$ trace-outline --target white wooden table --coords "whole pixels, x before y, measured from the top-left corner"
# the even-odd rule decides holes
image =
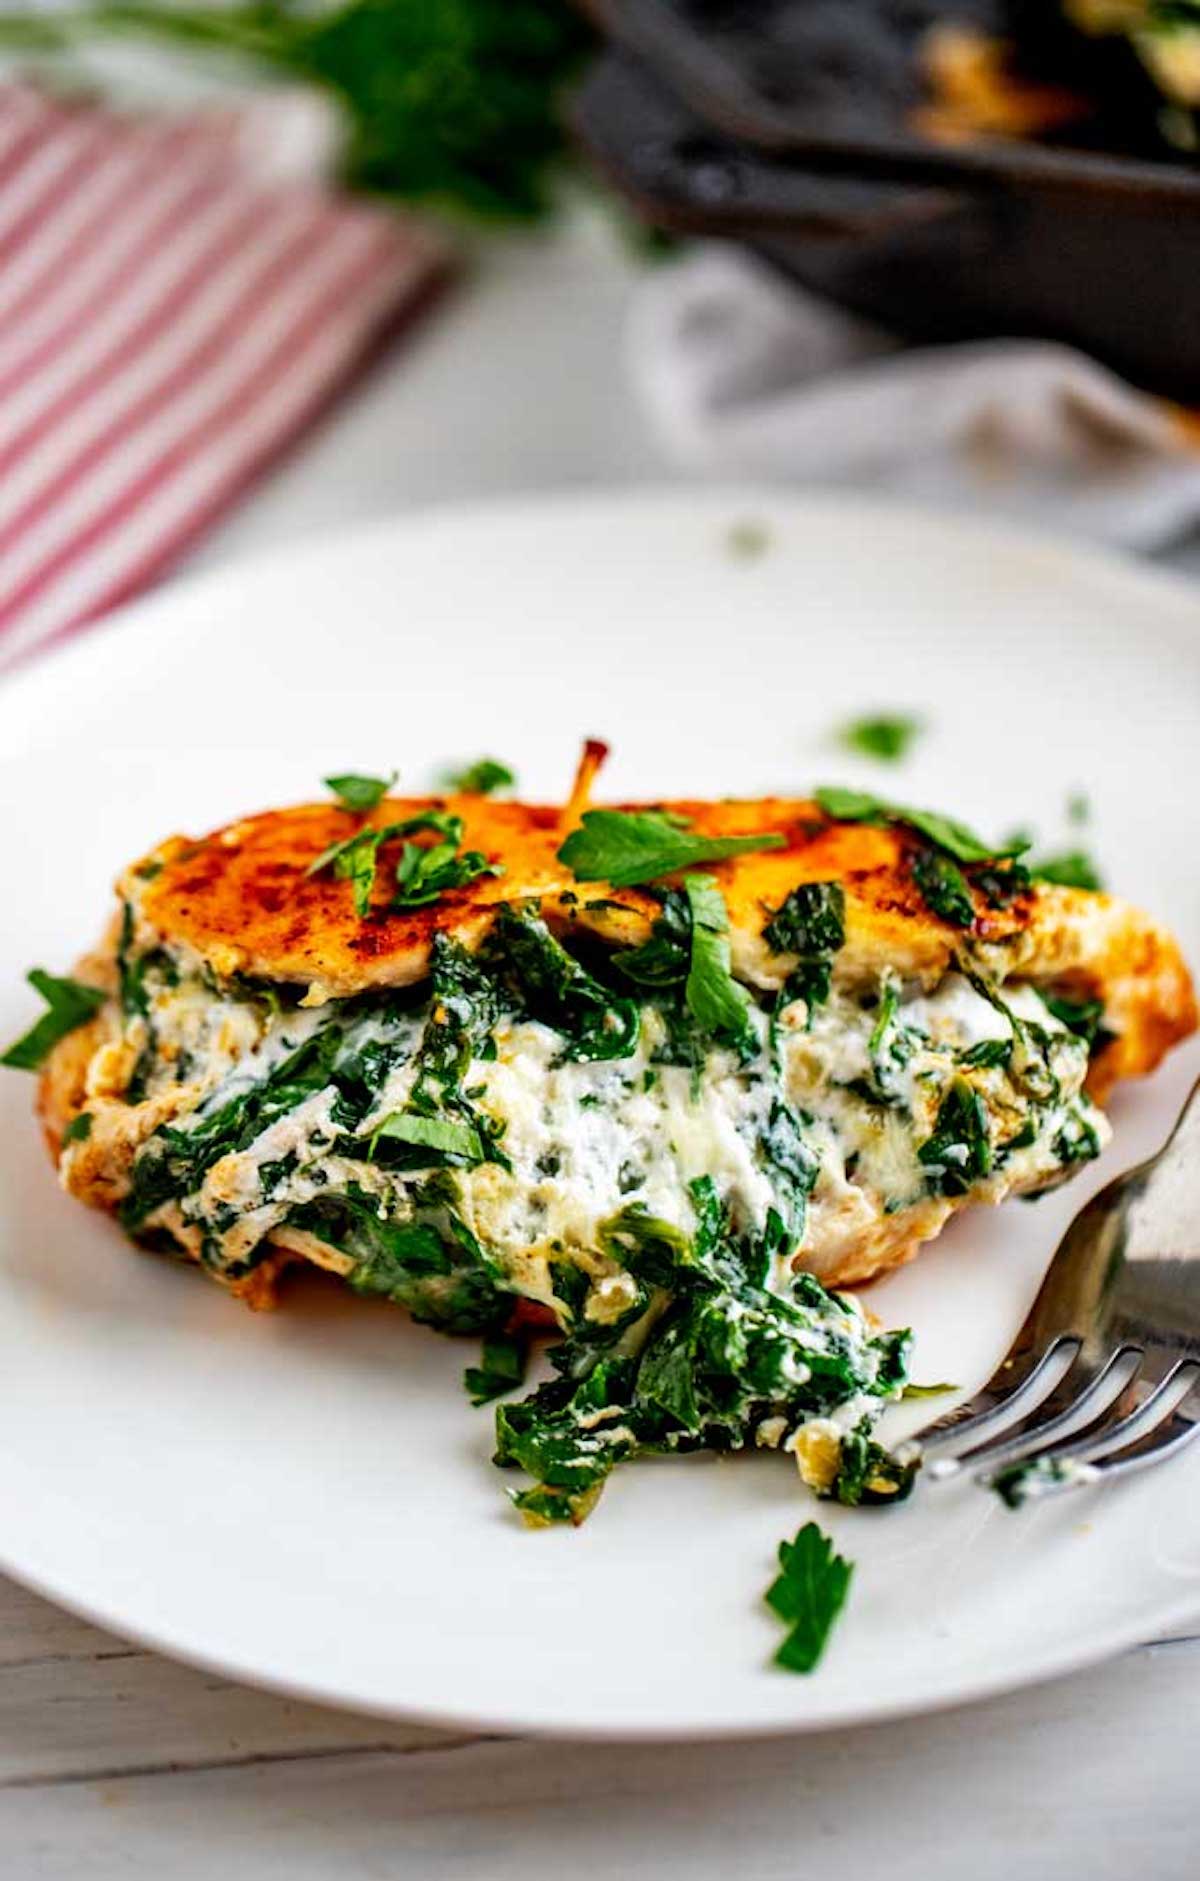
[[[770,1878],[887,1876],[889,1881],[993,1881],[1125,1877],[1170,1881],[1200,1872],[1196,1758],[1200,1745],[1200,1637],[1157,1643],[1091,1673],[968,1711],[826,1737],[724,1747],[586,1748],[457,1737],[319,1710],[231,1685],[131,1648],[0,1579],[0,1880],[228,1877],[232,1881],[468,1876],[494,1881],[573,1875]],[[621,316],[633,265],[600,222],[586,216],[549,241],[506,242],[480,256],[475,276],[313,442],[193,560],[208,564],[415,503],[485,493],[654,478],[662,471],[623,383]]]

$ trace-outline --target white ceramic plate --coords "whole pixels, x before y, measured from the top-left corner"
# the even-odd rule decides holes
[[[0,1568],[121,1633],[235,1676],[325,1701],[457,1725],[598,1735],[715,1735],[811,1728],[947,1705],[1076,1666],[1200,1614],[1200,1453],[1116,1489],[1010,1513],[972,1484],[924,1488],[893,1512],[816,1509],[782,1458],[690,1459],[623,1467],[580,1532],[524,1532],[489,1461],[490,1417],[469,1407],[458,1380],[473,1348],[409,1325],[399,1311],[301,1284],[279,1314],[252,1316],[192,1271],[131,1252],[114,1226],[59,1195],[30,1115],[31,1082],[0,1073]],[[34,961],[62,970],[100,927],[116,867],[169,830],[203,830],[239,812],[312,795],[331,769],[401,767],[406,787],[424,787],[442,761],[493,752],[518,763],[528,792],[562,795],[583,733],[611,739],[610,793],[751,793],[845,779],[953,810],[995,834],[1029,821],[1060,840],[1067,792],[1085,787],[1094,805],[1094,843],[1119,889],[1169,919],[1200,960],[1200,606],[1192,592],[1105,558],[869,504],[691,493],[516,505],[422,516],[164,592],[0,689],[1,1037],[18,1032],[32,1012],[19,976]],[[1064,1195],[968,1218],[870,1297],[883,1320],[917,1327],[915,1376],[977,1386],[1010,1340],[1066,1219],[1104,1176],[1157,1146],[1200,1063],[1189,1048],[1149,1085],[1120,1095],[1115,1148]],[[803,1680],[769,1667],[778,1629],[761,1603],[778,1541],[815,1513],[858,1566],[848,1610],[817,1675]],[[896,776],[848,759],[829,739],[844,716],[875,706],[918,707],[931,729]],[[732,552],[730,529],[751,519],[768,539],[757,557]]]

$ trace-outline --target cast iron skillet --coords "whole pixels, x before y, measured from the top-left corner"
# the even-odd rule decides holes
[[[1020,183],[1027,187],[1171,201],[1185,208],[1200,201],[1200,166],[1172,154],[1156,131],[1161,100],[1127,45],[1115,39],[1089,39],[1064,27],[1051,0],[580,0],[595,20],[714,127],[771,154],[893,177]],[[1024,47],[1028,74],[1082,93],[1095,104],[1091,115],[1050,142],[980,137],[955,145],[932,141],[915,128],[913,114],[923,97],[921,50],[929,27],[946,22],[978,26]]]
[[[573,104],[574,125],[586,148],[648,221],[664,228],[706,233],[745,243],[804,285],[896,331],[927,341],[1014,334],[1057,339],[1079,346],[1137,384],[1181,401],[1200,404],[1200,213],[1185,211],[1175,196],[1134,189],[1111,195],[1038,188],[1000,177],[947,187],[823,173],[807,162],[772,156],[720,135],[628,56],[609,53],[595,66]],[[1200,207],[1200,181],[1182,170]]]

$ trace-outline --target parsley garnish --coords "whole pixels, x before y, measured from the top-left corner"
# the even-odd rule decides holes
[[[778,1553],[780,1571],[765,1595],[766,1602],[790,1630],[774,1655],[775,1663],[786,1670],[808,1674],[818,1665],[833,1626],[845,1602],[853,1573],[853,1564],[835,1553],[832,1543],[815,1522],[809,1522],[800,1528],[792,1542],[781,1542]]]
[[[62,1133],[61,1142],[64,1147],[70,1143],[87,1140],[91,1133],[93,1119],[90,1113],[82,1111],[68,1122]]]
[[[442,780],[447,788],[458,793],[488,795],[498,790],[512,788],[516,783],[516,776],[512,769],[494,758],[485,757],[459,770],[449,769],[442,774]]]
[[[387,779],[357,774],[343,774],[327,777],[322,781],[336,795],[347,810],[356,813],[367,813],[375,809],[396,781],[398,773],[394,770]]]
[[[498,876],[502,871],[501,866],[493,864],[479,851],[459,852],[464,827],[461,817],[439,813],[411,818],[399,831],[404,834],[424,829],[440,835],[443,839],[429,847],[406,842],[396,869],[397,889],[391,905],[396,909],[428,905],[450,889],[464,886],[483,875]]]
[[[692,874],[683,879],[691,917],[691,954],[685,989],[688,1007],[703,1030],[725,1039],[743,1051],[753,1053],[757,1042],[749,1017],[751,1002],[748,990],[732,977],[726,904],[713,877]]]
[[[584,813],[580,827],[570,833],[557,855],[580,881],[604,881],[618,888],[634,887],[691,866],[718,861],[746,852],[786,847],[786,838],[781,832],[727,837],[709,836],[693,832],[682,818],[658,811],[632,812],[597,810]]]
[[[361,920],[369,913],[377,874],[379,850],[386,842],[427,830],[443,838],[440,842],[423,846],[406,840],[396,871],[397,891],[390,906],[397,909],[426,905],[438,899],[446,890],[464,885],[484,874],[497,875],[503,871],[477,851],[458,853],[464,826],[461,818],[441,812],[427,812],[394,824],[364,829],[326,849],[305,871],[311,877],[331,867],[336,878],[350,880],[353,885],[355,911]]]
[[[968,864],[1010,857],[1022,853],[1029,846],[1027,841],[1019,840],[1002,847],[988,846],[963,823],[935,812],[889,803],[869,793],[840,787],[825,787],[815,791],[815,802],[834,821],[886,824],[900,823],[917,830],[932,844],[958,862]]]
[[[511,1331],[486,1334],[482,1342],[480,1366],[465,1369],[463,1383],[473,1404],[479,1406],[506,1394],[524,1382],[528,1362],[529,1342],[527,1335]]]
[[[41,995],[48,1009],[32,1027],[0,1056],[0,1064],[12,1068],[31,1070],[39,1069],[55,1046],[66,1036],[92,1018],[108,996],[104,991],[68,978],[58,978],[39,968],[30,971],[26,981]]]
[[[924,729],[924,722],[919,717],[903,714],[881,714],[863,717],[845,724],[839,731],[839,741],[849,749],[879,762],[894,763],[903,759],[913,743]]]

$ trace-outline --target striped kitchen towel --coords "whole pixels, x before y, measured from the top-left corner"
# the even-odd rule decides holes
[[[442,272],[445,256],[437,238],[403,218],[332,195],[309,180],[281,180],[247,131],[248,112],[224,110],[175,120],[124,116],[15,85],[0,88],[0,672],[150,583],[300,434]]]

